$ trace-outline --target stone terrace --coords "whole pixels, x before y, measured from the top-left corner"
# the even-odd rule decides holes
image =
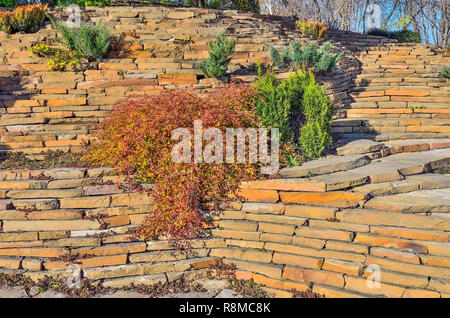
[[[223,257],[229,262],[238,265],[238,277],[255,280],[272,288],[275,295],[288,298],[290,289],[305,290],[310,288],[315,292],[331,297],[448,297],[450,293],[450,248],[449,244],[450,214],[450,139],[437,139],[399,145],[388,145],[368,140],[355,141],[337,149],[338,155],[308,162],[301,166],[280,170],[281,179],[242,183],[241,194],[247,201],[233,205],[221,214],[219,224],[220,228],[212,231],[214,236],[226,238],[227,247],[212,250],[212,255]],[[366,277],[370,276],[369,265],[377,265],[381,270],[381,288],[369,288],[366,283]]]
[[[83,19],[96,21],[105,20],[112,26],[114,38],[108,58],[98,63],[91,63],[86,71],[51,72],[46,59],[30,55],[29,50],[34,43],[59,44],[53,40],[58,37],[57,31],[49,25],[34,34],[0,35],[0,53],[2,60],[0,67],[0,133],[1,151],[22,151],[31,157],[39,157],[40,151],[48,149],[76,152],[81,151],[82,145],[90,142],[96,125],[104,119],[114,103],[132,94],[157,94],[164,90],[178,88],[193,88],[203,91],[211,88],[215,82],[204,78],[196,66],[208,53],[209,47],[205,44],[222,31],[237,40],[236,51],[231,62],[231,68],[234,76],[243,81],[252,82],[256,76],[255,62],[269,62],[269,46],[283,47],[295,40],[307,43],[315,42],[303,37],[294,28],[294,21],[286,18],[263,16],[234,11],[221,11],[201,9],[179,9],[149,6],[141,7],[123,7],[89,8],[83,12]],[[333,102],[336,119],[345,116],[345,110],[352,101],[351,92],[357,75],[360,71],[361,63],[356,56],[362,50],[373,50],[382,45],[393,42],[384,38],[340,32],[330,34],[329,39],[333,41],[335,49],[345,53],[338,69],[319,78]],[[64,15],[60,10],[53,13],[57,16]],[[279,76],[284,78],[290,74],[286,73]]]
[[[450,181],[449,82],[438,75],[439,70],[450,63],[448,53],[426,45],[398,44],[391,40],[347,32],[330,31],[327,37],[337,51],[345,51],[338,69],[319,78],[334,104],[333,134],[340,138],[335,154],[291,168],[281,170],[279,179],[243,183],[240,192],[246,201],[234,203],[217,217],[212,237],[192,242],[191,252],[175,250],[165,241],[146,242],[132,237],[130,233],[152,208],[151,187],[145,184],[143,192],[135,193],[114,185],[124,182],[109,169],[64,168],[39,171],[0,171],[0,266],[2,272],[20,272],[35,279],[52,272],[65,275],[67,267],[74,263],[81,267],[83,275],[109,286],[120,286],[135,282],[150,284],[184,275],[193,278],[202,277],[219,256],[238,267],[238,278],[252,278],[279,297],[290,297],[292,289],[304,290],[309,288],[328,297],[450,297],[450,247],[449,243]],[[93,138],[94,127],[106,117],[114,102],[132,94],[153,93],[175,88],[208,90],[216,83],[203,77],[195,67],[207,54],[206,42],[223,30],[238,40],[231,66],[234,76],[249,83],[255,79],[255,62],[268,60],[268,48],[273,45],[280,48],[295,40],[312,43],[294,30],[293,20],[277,17],[268,17],[241,12],[147,6],[131,7],[88,8],[82,13],[85,20],[107,20],[112,24],[115,39],[107,59],[92,64],[85,71],[51,72],[43,59],[30,55],[28,50],[36,42],[52,43],[58,33],[48,25],[36,34],[0,35],[1,72],[0,85],[0,141],[3,152],[20,151],[38,159],[42,150],[81,151]],[[366,281],[370,264],[381,267],[381,288],[367,288]]]
[[[176,278],[183,274],[192,279],[205,276],[207,267],[215,263],[216,258],[209,256],[211,248],[224,246],[223,239],[211,239],[192,241],[192,250],[178,250],[164,241],[147,242],[132,235],[132,230],[141,223],[153,206],[151,194],[147,192],[137,193],[128,192],[115,184],[121,183],[122,178],[113,175],[111,168],[58,168],[57,169],[0,171],[0,217],[2,228],[0,235],[0,267],[16,272],[20,272],[34,279],[40,278],[49,273],[68,275],[67,268],[75,263],[83,270],[83,276],[95,280],[102,279],[105,286],[118,287],[129,285],[131,281],[149,284]]]
[[[346,119],[336,120],[333,124],[335,132],[343,134],[344,139],[350,139],[367,138],[379,141],[406,139],[435,138],[448,138],[450,134],[450,103],[449,80],[439,76],[439,70],[450,64],[450,58],[449,54],[428,46],[415,44],[400,44],[375,51],[368,51],[359,56],[362,66],[361,74],[357,75],[355,90],[350,94],[354,101],[346,111]]]

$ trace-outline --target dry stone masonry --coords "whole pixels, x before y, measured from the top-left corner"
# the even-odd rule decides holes
[[[429,46],[417,44],[398,44],[381,49],[361,51],[359,57],[361,64],[361,74],[357,75],[355,90],[350,95],[354,100],[346,111],[346,118],[333,122],[334,132],[343,134],[343,138],[363,138],[383,141],[401,139],[436,138],[448,138],[450,134],[450,103],[449,80],[439,76],[439,71],[450,64],[450,53]]]
[[[211,88],[215,81],[204,78],[196,67],[203,58],[207,57],[209,48],[206,43],[214,39],[219,32],[224,31],[238,42],[230,67],[238,81],[252,82],[256,79],[256,62],[269,62],[269,46],[278,48],[287,46],[294,41],[311,42],[294,29],[294,20],[278,17],[268,17],[234,11],[221,11],[201,9],[180,9],[145,6],[141,7],[127,7],[87,8],[83,13],[83,19],[95,21],[104,20],[111,25],[114,37],[109,57],[98,63],[91,63],[86,71],[51,72],[46,59],[33,56],[29,51],[35,43],[59,44],[54,39],[58,38],[58,32],[50,25],[33,34],[0,35],[0,52],[2,59],[0,66],[0,113],[1,151],[21,151],[32,157],[39,157],[40,152],[47,149],[78,152],[91,141],[96,125],[104,119],[114,103],[133,94],[157,94],[164,90],[178,88],[192,88],[203,90]],[[318,78],[325,86],[334,104],[336,119],[345,116],[345,110],[353,100],[350,94],[361,64],[354,54],[355,50],[393,42],[384,38],[338,32],[330,35],[336,50],[346,52],[338,69]],[[54,14],[64,20],[64,11],[58,10]],[[352,37],[358,37],[357,47]],[[286,77],[290,73],[283,73],[279,77]]]
[[[217,259],[209,256],[211,248],[225,246],[222,239],[199,240],[192,242],[192,250],[178,250],[165,241],[147,242],[132,235],[132,230],[138,226],[152,208],[152,198],[149,192],[136,193],[128,192],[113,183],[120,182],[120,178],[112,174],[112,169],[106,168],[57,168],[59,169],[0,171],[0,217],[2,228],[0,235],[0,268],[21,272],[34,279],[42,278],[46,273],[70,275],[69,267],[78,265],[82,270],[84,276],[94,280],[104,279],[104,286],[118,287],[129,285],[132,281],[149,284],[176,278],[186,272],[189,277],[196,278],[204,276],[208,267]]]
[[[309,162],[301,166],[280,170],[281,179],[242,183],[241,194],[247,200],[243,203],[237,203],[221,214],[218,229],[213,231],[214,236],[226,238],[227,247],[212,250],[212,255],[222,257],[239,267],[238,276],[247,279],[253,278],[257,282],[271,287],[276,295],[287,297],[292,289],[302,290],[311,289],[328,297],[450,297],[450,249],[449,241],[450,219],[450,176],[448,172],[450,160],[450,139],[433,139],[389,145],[368,140],[349,143],[337,149],[339,155]],[[380,271],[380,288],[370,288],[366,280],[375,264]]]
[[[439,70],[450,62],[449,52],[419,44],[399,44],[392,40],[348,32],[330,31],[327,36],[336,51],[345,52],[338,69],[318,77],[334,104],[333,134],[340,138],[335,154],[294,167],[281,170],[279,179],[242,183],[240,193],[246,201],[233,203],[218,216],[211,237],[193,241],[191,250],[176,250],[165,241],[144,241],[129,234],[152,209],[151,186],[145,186],[143,192],[128,191],[110,168],[65,168],[41,170],[0,170],[0,271],[19,272],[36,279],[48,274],[69,275],[67,269],[73,265],[80,266],[83,276],[116,287],[137,283],[151,284],[185,275],[190,278],[202,277],[219,256],[236,265],[238,277],[262,283],[277,296],[290,298],[292,289],[304,290],[309,288],[328,297],[450,297],[450,169],[450,111],[449,80],[439,76]],[[232,75],[243,82],[252,82],[256,76],[255,62],[269,62],[269,46],[284,47],[294,41],[315,42],[300,35],[291,19],[231,11],[143,6],[128,7],[85,8],[82,20],[107,20],[112,27],[114,39],[107,59],[92,64],[84,71],[53,72],[49,70],[46,60],[29,54],[29,50],[34,43],[55,44],[56,30],[48,25],[35,34],[0,35],[0,152],[21,151],[33,158],[40,158],[44,149],[79,152],[94,139],[93,133],[115,102],[133,94],[157,94],[167,89],[190,88],[205,91],[217,84],[214,80],[203,77],[196,67],[201,59],[207,57],[207,43],[223,30],[238,41],[231,64]],[[366,281],[373,264],[381,270],[380,288],[368,288]],[[54,15],[64,18],[64,12],[56,10]],[[290,73],[280,73],[282,79]]]

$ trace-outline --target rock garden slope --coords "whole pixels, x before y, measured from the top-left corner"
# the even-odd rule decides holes
[[[80,266],[82,275],[110,286],[122,286],[133,282],[152,283],[177,277],[183,273],[192,278],[204,275],[207,268],[221,257],[238,267],[238,276],[264,284],[277,296],[291,296],[291,289],[304,290],[309,288],[328,297],[448,297],[450,293],[450,182],[449,81],[438,76],[440,68],[449,63],[448,53],[425,45],[413,44],[401,45],[384,38],[337,31],[327,35],[336,49],[345,53],[337,71],[319,77],[334,105],[333,131],[340,140],[334,155],[280,171],[280,179],[243,183],[241,193],[246,202],[237,202],[221,213],[211,238],[193,241],[191,251],[175,250],[165,241],[145,242],[129,234],[143,219],[152,206],[151,191],[135,193],[113,184],[121,181],[108,169],[69,168],[38,170],[0,170],[0,267],[2,272],[19,272],[34,278],[53,273],[68,275],[71,265]],[[95,126],[105,118],[115,102],[132,94],[156,93],[173,88],[208,90],[215,82],[203,77],[195,66],[209,51],[205,43],[224,30],[238,41],[230,69],[239,80],[250,82],[255,78],[255,62],[268,60],[270,46],[285,46],[294,40],[311,42],[294,30],[291,19],[261,16],[242,12],[198,9],[151,7],[88,8],[82,13],[85,20],[109,20],[115,37],[109,57],[83,71],[51,72],[45,59],[30,55],[29,48],[37,42],[52,43],[58,32],[48,25],[36,34],[1,35],[0,96],[0,143],[2,152],[19,151],[38,159],[43,150],[81,151],[94,137]],[[369,288],[365,279],[379,269],[380,288]]]
[[[39,157],[40,152],[47,149],[76,152],[81,151],[82,145],[90,142],[96,125],[104,118],[115,102],[133,94],[157,94],[164,90],[178,88],[191,88],[202,90],[210,89],[214,81],[204,78],[196,66],[203,58],[207,57],[209,48],[206,43],[214,39],[219,32],[224,31],[237,42],[230,68],[237,80],[252,82],[256,76],[256,62],[269,62],[269,46],[282,47],[287,46],[295,40],[307,43],[314,42],[295,31],[293,19],[262,16],[242,12],[199,9],[180,9],[145,6],[136,8],[127,7],[87,8],[82,15],[83,19],[95,21],[104,20],[111,25],[114,38],[108,58],[96,63],[91,63],[87,70],[59,72],[50,71],[46,59],[32,55],[29,50],[36,43],[57,44],[58,33],[50,24],[33,34],[0,35],[2,63],[0,63],[0,114],[1,151],[21,151],[32,157]],[[329,36],[338,52],[344,52],[341,65],[334,72],[320,77],[334,105],[336,119],[345,116],[345,109],[352,101],[350,93],[361,64],[354,53],[364,49],[381,46],[393,41],[380,37],[338,32]],[[64,20],[63,11],[55,11],[54,15]]]
[[[145,241],[134,236],[133,229],[139,225],[152,208],[152,198],[148,192],[134,193],[116,186],[120,179],[112,174],[112,168],[57,168],[42,170],[26,170],[0,171],[0,220],[2,227],[0,234],[0,266],[2,272],[22,273],[36,280],[47,275],[73,275],[75,268],[81,270],[81,275],[94,281],[103,280],[104,286],[119,287],[132,283],[151,284],[175,279],[184,273],[187,278],[196,278],[204,276],[208,267],[215,263],[216,258],[209,256],[211,248],[224,246],[223,239],[196,240],[192,242],[190,250],[180,250],[172,246],[166,241]]]
[[[330,297],[449,297],[450,288],[450,251],[449,246],[450,214],[450,139],[423,140],[392,144],[363,140],[351,142],[337,149],[338,155],[308,162],[301,166],[280,170],[283,179],[249,182],[243,183],[241,193],[246,199],[245,203],[235,205],[220,216],[219,227],[213,234],[226,239],[227,248],[214,249],[211,253],[239,266],[239,277],[249,278],[278,290],[312,290]],[[379,285],[375,286],[368,284],[368,279],[378,275]]]

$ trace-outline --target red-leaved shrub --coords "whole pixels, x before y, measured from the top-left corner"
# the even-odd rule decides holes
[[[238,187],[240,180],[255,178],[257,166],[250,164],[220,164],[194,163],[191,155],[191,163],[174,163],[171,159],[171,152],[174,145],[180,141],[171,140],[171,130],[178,128],[188,128],[191,132],[191,144],[192,144],[194,120],[202,120],[203,130],[212,127],[221,129],[225,136],[225,129],[233,127],[257,127],[257,118],[254,113],[256,91],[248,85],[240,84],[232,84],[203,95],[188,91],[171,91],[156,95],[133,96],[116,104],[109,117],[101,124],[97,141],[86,155],[86,159],[92,164],[116,167],[123,174],[131,176],[136,183],[151,182],[155,184],[153,189],[154,207],[136,233],[150,239],[165,236],[172,240],[189,239],[200,234],[203,227],[202,212],[207,206],[217,208],[219,203],[232,198]]]

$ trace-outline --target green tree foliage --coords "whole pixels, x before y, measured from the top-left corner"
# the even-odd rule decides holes
[[[340,59],[343,53],[335,54],[331,53],[331,46],[328,42],[319,47],[315,45],[310,44],[301,49],[301,42],[293,42],[291,45],[291,49],[287,48],[283,49],[281,54],[273,47],[270,48],[270,55],[274,65],[283,69],[291,67],[300,68],[298,69],[305,68],[314,72],[317,73],[333,70]]]
[[[226,75],[231,58],[235,48],[236,43],[235,40],[230,40],[226,38],[225,32],[217,34],[215,41],[207,43],[210,49],[209,53],[209,57],[201,62],[199,66],[200,69],[206,77],[215,77],[217,78]]]
[[[246,11],[255,13],[259,13],[260,11],[260,6],[258,0],[231,0],[231,5],[232,3],[231,9],[236,10]]]
[[[208,0],[204,1],[205,8],[220,10],[238,10],[256,13],[260,13],[260,8],[258,0]],[[186,1],[186,6],[192,7],[198,6],[191,0]]]

